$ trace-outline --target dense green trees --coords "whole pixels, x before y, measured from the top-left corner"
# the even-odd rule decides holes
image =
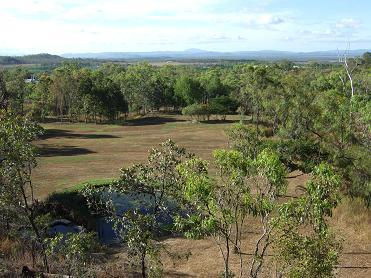
[[[201,85],[198,80],[188,76],[182,76],[177,79],[177,80],[175,84],[174,89],[176,96],[180,98],[183,104],[190,105],[196,103],[204,103],[203,100],[204,100],[203,91]]]
[[[5,81],[4,77],[4,73],[1,71],[0,72],[0,109],[4,109],[7,108],[9,96],[7,90]]]
[[[103,70],[92,71],[84,68],[80,68],[75,65],[66,65],[53,71],[49,88],[54,104],[52,107],[61,120],[65,117],[72,121],[78,121],[83,117],[85,122],[92,121],[96,122],[103,119],[113,120],[117,118],[119,114],[127,112],[127,103],[120,90],[120,85],[113,77],[105,75]],[[36,84],[36,90],[39,84],[42,80]]]
[[[6,91],[8,95],[8,102],[9,108],[17,113],[24,114],[25,99],[27,94],[28,89],[25,80],[28,76],[28,72],[22,68],[17,68],[12,70],[6,71],[4,75],[6,83]]]

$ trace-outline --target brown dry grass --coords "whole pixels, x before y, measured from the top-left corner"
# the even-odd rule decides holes
[[[130,125],[106,125],[84,124],[66,124],[54,123],[42,125],[47,131],[46,138],[35,143],[41,148],[41,156],[38,160],[38,166],[33,173],[33,180],[36,187],[36,194],[41,198],[54,191],[70,187],[76,184],[90,179],[109,178],[117,176],[121,167],[145,160],[149,149],[170,138],[180,146],[185,147],[188,151],[193,152],[205,159],[211,158],[211,151],[217,148],[226,147],[227,141],[224,131],[230,124],[229,122],[216,124],[192,123],[185,121],[176,121],[180,118],[166,116],[162,118],[154,118],[146,122],[140,121],[135,122]]]

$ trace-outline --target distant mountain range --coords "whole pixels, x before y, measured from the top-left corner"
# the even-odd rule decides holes
[[[165,51],[143,52],[112,52],[90,53],[71,53],[60,55],[62,56],[47,54],[39,54],[20,56],[0,56],[0,65],[12,65],[31,64],[54,65],[70,59],[77,59],[83,62],[89,62],[116,61],[129,62],[145,60],[150,61],[180,61],[195,60],[199,61],[206,60],[258,60],[267,61],[288,60],[300,62],[311,61],[337,61],[339,53],[337,50],[324,51],[306,52],[272,51],[273,50],[254,51],[219,52],[196,49],[189,49],[184,51]],[[351,50],[347,53],[349,57],[357,57],[361,56],[366,52],[370,52],[370,49],[360,49],[358,50]]]
[[[140,60],[144,59],[153,60],[170,60],[209,59],[216,60],[214,59],[237,60],[278,60],[287,59],[295,61],[300,61],[317,60],[326,61],[337,60],[339,52],[336,50],[325,51],[305,52],[273,51],[273,50],[252,51],[220,52],[208,51],[197,49],[189,49],[184,51],[165,51],[143,52],[112,52],[90,53],[73,53],[63,54],[62,56],[66,58],[86,58],[93,59],[116,60]],[[351,57],[357,57],[370,50],[362,49],[357,50],[350,50],[348,54]]]

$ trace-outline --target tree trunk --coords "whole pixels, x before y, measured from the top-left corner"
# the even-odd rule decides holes
[[[141,273],[143,278],[146,278],[145,259],[145,254],[142,254],[141,259]]]
[[[229,244],[229,240],[227,236],[226,239],[226,247],[225,264],[224,277],[227,278],[229,277],[229,255],[230,251]]]

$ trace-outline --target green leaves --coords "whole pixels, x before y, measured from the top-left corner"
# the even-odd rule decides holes
[[[324,231],[326,228],[325,216],[332,216],[332,211],[337,205],[340,200],[340,188],[341,184],[339,176],[335,174],[333,170],[328,164],[323,163],[316,167],[313,173],[313,178],[307,182],[306,189],[307,193],[306,200],[309,205],[308,213],[314,226],[314,229],[320,232]]]
[[[0,203],[6,208],[18,207],[20,209],[19,204],[24,202],[22,192],[22,190],[27,191],[25,189],[30,181],[32,168],[36,166],[35,152],[35,148],[32,143],[42,132],[42,128],[36,124],[19,116],[15,116],[7,113],[4,117],[0,118],[0,190]]]
[[[340,179],[328,164],[322,163],[313,170],[312,177],[306,184],[306,190],[305,195],[280,206],[277,222],[279,230],[275,236],[276,238],[275,248],[277,261],[281,264],[282,272],[287,272],[289,277],[334,277],[333,270],[338,261],[339,254],[341,250],[341,245],[331,232],[327,224],[327,217],[331,217],[333,209],[338,205],[341,184]]]
[[[69,266],[68,272],[75,275],[80,275],[84,276],[89,270],[86,265],[91,261],[92,257],[91,254],[97,250],[98,250],[99,246],[97,242],[96,234],[91,232],[89,233],[82,232],[80,233],[69,233],[65,235],[59,234],[51,238],[47,238],[45,241],[46,246],[48,255],[53,257],[54,260],[61,260],[67,262],[68,268]]]
[[[229,138],[230,143],[232,148],[236,150],[241,152],[244,156],[253,159],[255,159],[257,155],[261,150],[263,143],[261,139],[261,134],[257,130],[243,124],[235,124],[226,131]]]
[[[213,155],[216,163],[222,170],[223,168],[223,172],[227,172],[236,170],[240,170],[241,172],[246,173],[248,167],[249,161],[248,159],[244,158],[243,154],[241,152],[234,150],[226,150],[221,149],[213,151]]]
[[[286,189],[287,182],[285,178],[287,174],[286,169],[280,160],[279,155],[274,152],[265,148],[258,156],[255,163],[258,173],[263,176],[267,178],[269,182],[275,187],[275,194],[283,193]]]
[[[180,174],[184,180],[183,190],[184,196],[188,202],[195,204],[196,206],[203,205],[207,204],[209,199],[212,192],[213,183],[208,175],[207,168],[207,162],[198,158],[193,158],[187,161],[186,161],[178,166],[177,169]]]
[[[186,216],[178,216],[176,227],[183,232],[186,237],[197,238],[206,235],[212,235],[218,244],[224,259],[225,274],[229,273],[229,244],[233,244],[234,248],[240,252],[241,241],[241,232],[243,228],[243,224],[247,214],[260,218],[263,232],[261,239],[257,242],[251,270],[252,277],[256,277],[263,262],[265,251],[270,243],[269,238],[274,227],[271,215],[278,209],[278,196],[286,190],[286,170],[276,153],[267,149],[258,154],[256,159],[245,155],[240,150],[225,150],[221,149],[213,152],[216,166],[219,172],[217,177],[212,178],[207,171],[207,162],[198,158],[193,158],[180,164],[177,168],[182,179],[184,197],[190,208]],[[235,234],[231,234],[234,228]]]
[[[191,77],[187,76],[180,76],[176,81],[175,85],[174,86],[175,95],[177,95],[185,104],[190,105],[195,103],[199,103],[201,102],[203,97],[203,93],[201,85],[197,80]]]
[[[185,237],[192,239],[200,239],[205,236],[210,235],[217,232],[218,226],[217,220],[211,216],[205,218],[205,216],[200,214],[191,214],[190,216],[184,217],[179,216],[175,218],[175,226],[176,230],[183,233]]]

